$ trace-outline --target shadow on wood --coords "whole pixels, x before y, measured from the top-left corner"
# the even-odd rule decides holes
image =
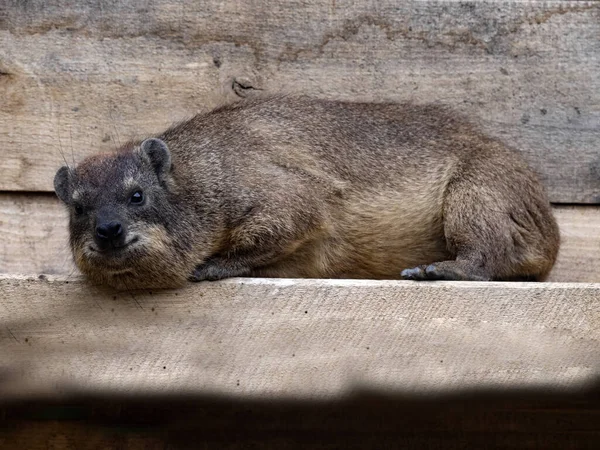
[[[307,448],[498,448],[592,448],[600,439],[600,383],[596,382],[579,390],[559,391],[523,389],[499,390],[474,390],[438,396],[409,396],[379,392],[359,392],[337,401],[244,400],[240,398],[178,395],[174,396],[136,397],[110,396],[76,397],[58,401],[35,401],[7,404],[0,408],[0,447],[5,448],[118,448],[122,449],[185,448],[265,448],[284,449]]]

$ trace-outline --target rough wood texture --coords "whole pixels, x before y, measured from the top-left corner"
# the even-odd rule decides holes
[[[547,281],[594,282],[600,282],[600,207],[586,207],[565,206],[553,208],[560,228],[562,244],[556,264]]]
[[[0,273],[49,274],[72,274],[75,270],[68,242],[68,215],[56,197],[52,195],[12,194],[0,193]]]
[[[318,96],[358,100],[412,100],[418,102],[438,101],[457,108],[492,134],[519,148],[542,176],[554,202],[600,203],[600,39],[600,2],[568,2],[466,2],[370,0],[255,2],[248,4],[221,1],[185,2],[178,0],[92,2],[65,0],[8,1],[0,5],[0,132],[4,152],[0,164],[0,190],[50,190],[52,177],[63,158],[80,160],[84,155],[113,147],[115,143],[154,132],[205,107],[213,105],[218,98],[208,99],[215,92],[232,95],[232,80],[237,80],[236,91],[243,94],[255,88],[270,91],[297,91]]]
[[[188,393],[256,398],[332,399],[365,388],[391,393],[441,393],[476,388],[538,387],[576,388],[600,375],[600,284],[471,283],[445,282],[422,284],[411,282],[381,281],[282,280],[244,279],[202,284],[175,291],[124,293],[87,286],[83,282],[7,277],[0,280],[0,398],[99,393],[119,395]]]
[[[0,194],[0,273],[43,274],[55,274],[70,275],[76,273],[68,246],[67,215],[57,198],[51,195],[9,194]],[[559,206],[554,209],[561,231],[562,246],[557,263],[548,281],[565,282],[600,282],[600,207],[589,207]]]

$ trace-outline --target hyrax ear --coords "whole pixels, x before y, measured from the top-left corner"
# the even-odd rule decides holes
[[[56,193],[60,200],[67,204],[71,201],[72,190],[71,175],[71,169],[67,166],[62,166],[57,172],[54,178],[54,188]]]
[[[142,142],[140,149],[142,155],[146,157],[154,168],[159,180],[163,181],[168,174],[171,168],[171,154],[165,142],[157,138],[149,138]]]

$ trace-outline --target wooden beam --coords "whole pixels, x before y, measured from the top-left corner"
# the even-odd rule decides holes
[[[600,282],[600,207],[555,206],[554,213],[558,221],[561,234],[561,246],[556,264],[547,281],[562,282]]]
[[[78,273],[73,264],[71,254],[68,246],[67,213],[54,195],[0,193],[0,273],[72,275]],[[561,231],[562,246],[556,265],[548,281],[561,282],[600,282],[600,207],[559,206],[554,209]]]
[[[220,282],[196,284],[180,290],[133,292],[117,292],[76,281],[19,277],[0,278],[0,359],[2,366],[0,397],[21,398],[102,392],[118,395],[190,393],[221,394],[243,398],[282,398],[315,399],[335,398],[364,387],[392,393],[449,393],[471,388],[526,387],[578,388],[599,375],[600,367],[600,301],[600,284],[482,283],[454,282],[421,283],[397,281],[232,279]]]
[[[0,273],[44,274],[60,274],[67,275],[77,273],[73,263],[68,241],[68,214],[55,195],[31,194],[14,194],[0,193]]]
[[[438,102],[452,106],[482,126],[484,130],[521,150],[546,183],[553,202],[600,203],[600,108],[600,79],[597,75],[600,58],[600,3],[592,1],[472,2],[370,0],[325,2],[319,1],[252,3],[252,8],[218,0],[185,3],[174,0],[112,2],[109,9],[102,2],[65,0],[54,2],[37,1],[5,2],[0,7],[0,129],[3,153],[0,163],[0,190],[50,191],[54,172],[65,161],[77,161],[91,153],[108,150],[129,139],[161,131],[164,127],[232,96],[235,79],[238,94],[253,90],[295,92],[345,100]]]

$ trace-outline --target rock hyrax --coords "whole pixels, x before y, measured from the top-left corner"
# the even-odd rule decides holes
[[[78,268],[93,281],[120,288],[177,287],[187,281],[215,280],[235,276],[449,280],[542,280],[554,265],[559,245],[559,231],[542,185],[518,155],[497,140],[487,137],[443,107],[429,105],[352,103],[283,96],[259,98],[226,105],[183,122],[154,137],[124,145],[114,153],[91,156],[74,168],[61,167],[54,178],[55,191],[70,211],[70,243]]]

